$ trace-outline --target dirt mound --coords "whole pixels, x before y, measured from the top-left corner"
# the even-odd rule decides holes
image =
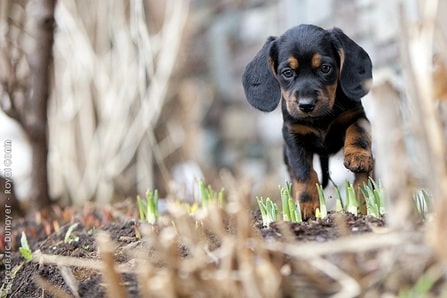
[[[240,297],[258,294],[265,297],[328,297],[337,293],[346,297],[364,294],[378,295],[384,293],[399,295],[405,290],[411,291],[420,278],[429,275],[433,282],[429,289],[432,295],[441,295],[445,279],[436,272],[435,260],[429,248],[424,244],[421,232],[406,234],[392,234],[384,226],[383,219],[366,216],[331,212],[325,219],[296,223],[276,222],[265,228],[257,215],[251,218],[240,213],[230,214],[218,209],[196,218],[184,213],[165,217],[155,226],[133,220],[135,213],[125,219],[100,216],[111,213],[91,209],[89,214],[83,213],[82,219],[73,227],[74,219],[47,237],[40,223],[29,221],[22,221],[13,229],[16,233],[13,251],[9,258],[11,271],[7,271],[5,254],[1,265],[2,295],[9,291],[11,297],[109,297],[113,291],[128,297],[169,297],[199,295],[229,296]],[[18,251],[18,247],[21,230],[26,230],[33,253],[33,261],[25,261]],[[105,231],[112,241],[102,244],[98,237],[98,231]],[[89,221],[90,225],[85,225],[85,218],[97,218]],[[112,258],[108,260],[105,252],[110,250]],[[33,235],[32,230],[41,232]]]

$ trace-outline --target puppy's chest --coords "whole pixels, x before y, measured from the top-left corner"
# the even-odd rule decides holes
[[[344,130],[340,127],[329,126],[324,128],[320,128],[304,124],[295,123],[293,124],[287,124],[289,132],[295,141],[305,147],[309,147],[309,149],[312,149],[317,152],[321,151],[323,153],[331,153],[326,151],[330,151],[339,150],[339,144],[343,142],[345,135]]]
[[[319,154],[332,154],[338,152],[343,146],[347,128],[361,117],[365,117],[362,106],[354,109],[350,109],[343,112],[331,119],[325,119],[321,121],[313,121],[312,123],[300,122],[286,122],[285,124],[287,132],[295,143],[312,151]]]

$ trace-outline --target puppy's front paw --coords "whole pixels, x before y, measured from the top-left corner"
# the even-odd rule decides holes
[[[316,185],[318,182],[318,177],[316,171],[311,171],[309,178],[304,182],[300,181],[296,179],[293,179],[293,186],[292,184],[294,194],[295,202],[299,203],[303,219],[306,220],[311,218],[315,216],[316,209],[320,207],[319,201],[319,197]]]
[[[315,216],[316,209],[320,207],[318,197],[316,201],[314,200],[310,201],[300,202],[300,207],[302,215],[303,220],[307,220]]]
[[[358,149],[357,148],[352,150],[345,150],[344,163],[345,167],[355,173],[364,173],[371,172],[374,166],[374,162],[372,153],[368,150]]]

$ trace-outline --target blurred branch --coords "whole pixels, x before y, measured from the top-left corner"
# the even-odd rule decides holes
[[[56,92],[55,101],[51,108],[50,119],[51,139],[55,142],[52,148],[52,176],[55,192],[61,194],[68,192],[70,197],[78,202],[93,198],[103,202],[109,201],[117,189],[131,192],[136,188],[140,194],[153,187],[155,164],[160,170],[165,183],[170,179],[153,130],[165,104],[172,75],[179,64],[178,57],[189,10],[189,0],[168,1],[164,4],[159,3],[156,30],[149,28],[149,19],[153,14],[143,0],[124,2],[119,0],[88,2],[76,2],[60,0],[56,16],[59,30],[56,40]]]
[[[434,48],[434,42],[435,22],[437,10],[437,0],[430,0],[425,2],[422,13],[423,19],[420,27],[408,32],[405,28],[408,28],[401,7],[400,12],[400,24],[403,41],[403,45],[404,71],[407,78],[408,97],[417,114],[418,121],[414,121],[422,130],[422,134],[418,135],[423,139],[421,143],[424,147],[431,171],[433,176],[428,179],[429,186],[435,198],[438,199],[443,198],[447,192],[445,191],[447,186],[446,181],[447,175],[445,164],[445,142],[442,131],[442,127],[436,103],[434,100],[432,67]]]
[[[413,121],[422,131],[419,142],[423,147],[427,161],[426,167],[431,172],[426,182],[434,200],[434,217],[433,226],[430,230],[431,241],[439,256],[447,262],[447,254],[445,248],[447,233],[445,229],[447,225],[447,193],[446,146],[440,116],[435,98],[433,75],[433,58],[435,51],[436,18],[443,13],[438,11],[438,0],[428,0],[421,3],[421,24],[411,30],[406,29],[409,27],[405,19],[402,5],[399,12],[400,25],[403,41],[402,46],[404,62],[404,72],[407,78],[408,97],[416,112],[416,117]]]
[[[376,170],[382,181],[384,190],[389,201],[389,205],[388,212],[393,216],[387,217],[387,221],[391,228],[396,229],[412,229],[413,227],[411,223],[415,223],[412,202],[408,199],[412,197],[412,178],[409,165],[408,154],[405,147],[404,138],[405,137],[403,121],[399,106],[399,94],[386,78],[384,82],[376,82],[375,86],[372,91],[376,105],[381,108],[380,113],[380,121],[376,122],[373,131],[373,137],[376,147]]]
[[[152,72],[147,74],[151,79],[151,83],[148,89],[143,91],[140,95],[142,97],[141,108],[129,128],[126,139],[132,139],[135,141],[125,140],[123,143],[123,147],[117,155],[118,170],[125,168],[138,149],[138,145],[144,137],[147,130],[152,131],[159,118],[161,110],[165,102],[167,89],[169,85],[170,78],[173,72],[179,51],[183,31],[188,14],[189,5],[189,1],[175,1],[175,6],[172,0],[166,3],[166,12],[164,21],[159,38],[161,39],[158,51],[147,51],[154,54],[148,60],[146,56],[140,56],[143,60],[138,64],[145,65],[146,60],[153,61],[157,68]],[[144,31],[139,34],[141,36],[148,36],[147,27],[137,22],[146,21],[137,17],[130,19],[136,22],[135,27]],[[157,157],[157,145],[154,137],[150,135],[149,140],[152,149]],[[155,158],[162,171],[165,181],[167,178],[167,170],[163,167],[161,158]],[[136,17],[142,9],[140,1],[135,1],[133,6]],[[141,52],[145,52],[147,44],[139,43]],[[149,72],[153,67],[148,67]],[[141,188],[140,192],[145,192]]]
[[[24,101],[24,94],[27,88],[24,84],[24,80],[20,81],[17,76],[19,63],[25,60],[25,53],[21,47],[22,35],[25,20],[24,5],[21,1],[0,1],[0,8],[0,64],[1,70],[0,79],[0,107],[4,113],[15,120],[19,123],[23,122],[20,115],[23,115],[23,109],[20,108]]]

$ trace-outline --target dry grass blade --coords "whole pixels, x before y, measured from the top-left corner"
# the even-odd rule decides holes
[[[81,267],[95,270],[99,270],[102,266],[102,261],[79,258],[64,256],[48,254],[41,253],[40,251],[33,252],[33,257],[32,261],[37,263],[44,264],[54,264],[60,266],[70,266],[72,267],[77,266]]]
[[[103,261],[91,259],[82,258],[41,253],[40,251],[33,252],[33,257],[32,261],[36,263],[49,265],[52,264],[56,265],[60,267],[80,267],[97,271],[103,271],[104,264]],[[133,265],[125,263],[127,264],[117,264],[116,268],[117,272],[122,273],[131,273],[135,272],[135,268]]]
[[[79,283],[78,281],[73,274],[73,271],[72,273],[71,268],[65,266],[63,267],[59,267],[59,269],[64,280],[71,292],[75,298],[79,298],[78,289],[79,291]]]
[[[386,248],[395,247],[409,242],[414,237],[414,233],[396,233],[383,234],[370,234],[340,238],[329,242],[321,243],[306,243],[302,244],[292,243],[274,243],[268,246],[270,250],[283,252],[298,259],[306,259],[320,256],[344,253],[361,253]]]
[[[310,259],[309,263],[316,268],[333,279],[341,285],[341,290],[336,294],[330,297],[335,298],[340,298],[357,297],[361,292],[360,286],[357,281],[345,272],[327,260],[320,258],[315,258],[311,260]]]
[[[42,289],[42,297],[43,297],[47,295],[51,295],[52,297],[61,298],[71,298],[72,296],[67,293],[61,289],[60,289],[45,279],[44,279],[39,276],[38,275],[35,279],[35,283]]]
[[[111,240],[109,235],[103,232],[97,234],[97,241],[99,249],[99,255],[103,262],[102,271],[106,285],[105,287],[107,291],[109,297],[114,298],[123,298],[127,297],[127,293],[122,285],[123,284],[121,278],[120,274],[116,268],[116,264],[114,258],[114,245]]]

